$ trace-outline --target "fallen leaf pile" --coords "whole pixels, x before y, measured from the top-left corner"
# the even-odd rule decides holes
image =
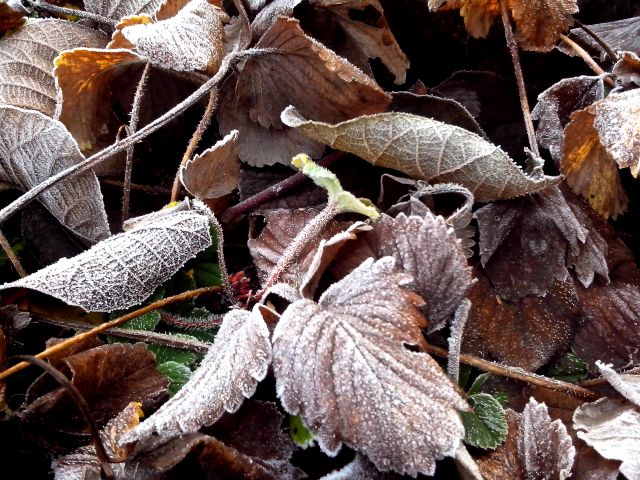
[[[640,172],[640,9],[623,0],[593,3],[570,0],[97,0],[63,2],[0,0],[0,468],[27,478],[153,480],[184,478],[275,480],[526,479],[640,479],[640,253],[638,176]]]

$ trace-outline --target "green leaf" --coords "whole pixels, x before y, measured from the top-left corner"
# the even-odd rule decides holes
[[[492,375],[489,373],[485,373],[478,375],[467,392],[467,395],[470,396],[481,393],[482,388],[486,382]]]
[[[506,421],[504,409],[494,397],[485,393],[480,393],[469,396],[467,400],[474,409],[471,413],[463,412],[461,413],[464,426],[465,426],[465,442],[470,445],[485,449],[495,449],[505,441],[508,431],[508,426]]]
[[[570,383],[576,383],[586,378],[588,372],[587,369],[587,363],[579,357],[573,353],[569,353],[560,359],[548,369],[547,376],[558,380]]]
[[[198,262],[193,267],[193,275],[195,283],[198,288],[218,286],[222,284],[221,271],[219,266],[217,263],[207,262]]]
[[[299,415],[289,415],[289,421],[290,435],[293,441],[300,447],[304,449],[313,444],[314,440],[314,436],[307,428]]]
[[[156,364],[159,365],[168,362],[174,362],[182,364],[189,367],[195,364],[202,356],[197,354],[196,353],[180,349],[156,344],[149,344],[147,348],[156,355]],[[176,333],[171,336],[191,340],[197,340],[194,336],[178,333]]]
[[[119,328],[132,330],[153,331],[161,319],[159,311],[155,310],[135,318],[124,324]],[[160,286],[144,303],[126,310],[121,310],[115,311],[110,314],[110,319],[115,319],[125,314],[136,310],[143,306],[147,305],[160,300],[164,298],[165,290],[163,286]]]
[[[168,361],[158,365],[157,369],[171,380],[168,390],[171,396],[175,395],[189,379],[193,372],[185,365],[174,361]]]

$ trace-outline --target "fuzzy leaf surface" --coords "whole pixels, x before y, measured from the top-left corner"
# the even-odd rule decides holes
[[[283,122],[315,140],[323,142],[334,148],[355,154],[376,166],[398,170],[414,178],[427,181],[458,183],[470,190],[478,201],[486,201],[511,198],[532,193],[557,182],[559,178],[547,176],[537,179],[525,174],[504,151],[475,134],[464,129],[427,118],[403,113],[384,113],[364,116],[335,124],[306,120],[295,108],[289,107],[282,114]]]
[[[115,20],[120,20],[122,17],[144,13],[150,15],[154,14],[162,4],[164,0],[85,0],[84,4],[87,11],[93,13]]]
[[[476,447],[487,449],[494,449],[505,441],[508,430],[508,427],[504,410],[498,401],[491,395],[484,393],[479,393],[470,396],[468,399],[474,410],[473,412],[463,412],[462,416],[465,427],[465,442]]]
[[[335,455],[343,443],[364,454],[382,471],[392,470],[413,475],[419,472],[433,474],[436,459],[455,455],[464,431],[458,412],[469,408],[441,369],[427,354],[409,351],[404,344],[421,346],[424,341],[420,329],[427,323],[416,307],[422,303],[418,296],[403,288],[410,277],[396,272],[394,258],[385,257],[375,262],[370,258],[347,276],[327,289],[316,303],[305,298],[292,303],[283,314],[274,332],[274,368],[278,394],[286,410],[292,414],[300,414],[304,422],[315,433],[321,449]]]
[[[226,314],[212,346],[198,368],[180,391],[126,437],[127,442],[136,440],[147,439],[154,434],[166,439],[186,433],[197,432],[201,427],[210,425],[217,421],[225,412],[234,412],[242,405],[244,398],[252,396],[259,381],[265,377],[271,358],[271,346],[268,329],[256,305],[252,312],[241,310],[232,310]]]
[[[71,305],[79,306],[88,311],[110,311],[127,308],[143,301],[161,284],[169,278],[188,260],[211,244],[208,217],[195,210],[164,212],[156,218],[140,224],[131,230],[111,237],[97,244],[90,249],[72,258],[64,258],[53,264],[17,281],[1,285],[1,289],[20,287],[34,290],[53,296]]]
[[[3,126],[0,132],[0,179],[12,183],[22,190],[27,191],[55,174],[85,160],[77,144],[63,124],[36,111],[0,105],[0,118]],[[103,199],[98,181],[93,172],[88,172],[63,181],[39,196],[40,200],[63,225],[90,242],[96,242],[110,235]]]

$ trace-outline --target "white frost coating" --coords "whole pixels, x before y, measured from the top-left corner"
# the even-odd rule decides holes
[[[164,0],[84,0],[85,9],[89,12],[94,13],[115,20],[119,20],[125,16],[144,13],[150,15],[154,14],[159,8]]]
[[[126,27],[121,31],[124,37],[136,46],[136,51],[148,57],[151,62],[163,65],[176,70],[183,71],[203,70],[209,73],[216,73],[224,54],[224,29],[223,18],[227,17],[220,9],[204,0],[192,0],[173,17],[156,23],[135,25]]]
[[[0,104],[0,179],[14,184],[25,192],[63,170],[85,160],[74,139],[63,124],[39,112]],[[108,237],[110,233],[102,195],[98,181],[94,173],[88,172],[62,181],[37,197],[60,222],[75,233],[93,243]]]
[[[576,452],[571,439],[564,424],[559,420],[551,421],[545,403],[538,403],[532,396],[524,410],[518,433],[518,453],[527,479],[544,478],[563,480],[570,477]]]
[[[617,391],[634,404],[640,408],[640,375],[624,374],[619,374],[612,369],[610,365],[605,364],[599,361],[596,361],[596,365],[600,370],[603,376]]]
[[[212,243],[209,231],[209,218],[195,211],[179,211],[142,224],[130,231],[110,237],[77,256],[63,259],[20,280],[2,285],[0,290],[18,287],[28,288],[53,296],[71,305],[79,306],[88,311],[110,311],[127,308],[143,301],[161,284],[168,279],[188,260]]]
[[[603,457],[607,459],[623,461],[619,471],[630,480],[640,480],[640,410],[629,402],[604,398],[591,403],[587,403],[577,408],[573,416],[574,427],[579,437],[592,447]]]
[[[244,310],[232,310],[226,314],[213,344],[199,367],[182,389],[156,412],[123,437],[122,442],[127,443],[148,438],[155,433],[164,439],[187,433],[194,432],[217,421],[226,412],[234,412],[240,407],[244,399],[252,396],[258,384],[266,375],[271,359],[271,346],[268,329],[256,305],[251,312]]]
[[[471,306],[471,302],[465,298],[460,304],[456,310],[453,321],[451,323],[451,332],[448,341],[449,346],[447,371],[450,379],[457,384],[459,381],[459,374],[460,354],[464,330],[468,317]]]
[[[304,299],[292,303],[283,314],[273,334],[274,354],[274,371],[277,382],[277,392],[285,409],[292,414],[300,414],[305,424],[316,433],[320,447],[329,454],[336,455],[343,442],[366,456],[382,471],[392,470],[414,476],[418,473],[433,474],[436,460],[445,456],[454,456],[465,431],[457,411],[468,410],[467,405],[435,361],[428,354],[409,351],[404,345],[423,345],[421,329],[427,323],[416,307],[422,303],[420,297],[399,286],[408,283],[410,277],[395,270],[395,260],[391,257],[385,257],[375,262],[369,259],[343,279],[328,288],[317,303]]]

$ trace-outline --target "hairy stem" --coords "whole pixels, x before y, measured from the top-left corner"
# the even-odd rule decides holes
[[[218,264],[221,273],[224,291],[231,302],[235,303],[235,293],[231,285],[228,272],[226,266],[224,251],[224,233],[222,227],[216,217],[212,213],[208,215],[210,223],[214,228],[216,232],[216,248],[218,260]]]
[[[152,311],[160,309],[171,304],[197,297],[204,294],[218,292],[223,288],[219,287],[209,287],[189,291],[159,300],[108,322],[106,322],[85,332],[80,333],[46,349],[34,356],[41,359],[65,350],[71,346],[76,344],[84,340],[105,332],[110,329],[121,325],[133,319]],[[21,362],[12,367],[0,372],[0,381],[23,369],[29,366],[29,363]]]
[[[561,33],[560,37],[562,41],[572,49],[575,53],[579,55],[588,66],[598,75],[603,75],[607,73],[603,70],[583,48],[571,39]],[[605,77],[604,80],[607,85],[612,88],[615,87],[615,83],[611,77]]]
[[[0,224],[39,196],[43,192],[65,179],[89,171],[102,162],[123,151],[156,131],[181,114],[196,103],[226,76],[233,56],[224,59],[218,72],[183,101],[153,121],[131,135],[113,144],[83,161],[64,170],[50,177],[19,197],[0,211]]]
[[[35,0],[22,0],[23,4],[35,9],[66,16],[73,16],[94,21],[101,24],[114,28],[117,22],[113,20],[94,13],[52,5],[46,2]]]
[[[234,206],[228,209],[222,214],[221,218],[224,223],[228,223],[236,219],[245,213],[253,211],[262,204],[273,200],[281,196],[310,179],[305,174],[298,172],[289,177],[248,198]],[[343,152],[334,152],[318,162],[320,166],[327,167],[334,163],[346,154]]]
[[[592,391],[577,385],[560,381],[532,373],[522,369],[499,364],[466,354],[460,354],[459,359],[461,363],[465,364],[496,375],[513,379],[552,390],[559,391],[590,400],[596,400],[602,396]],[[447,349],[433,345],[427,344],[426,352],[446,358],[448,358],[448,353]]]
[[[186,165],[188,161],[192,158],[194,152],[204,133],[210,124],[212,116],[216,108],[218,96],[217,89],[212,89],[209,95],[208,103],[201,119],[195,131],[192,136],[178,168],[174,179],[171,196],[171,202],[177,201],[180,188],[180,171],[182,167]]]
[[[0,246],[5,252],[8,258],[12,264],[14,268],[21,278],[27,276],[26,272],[23,268],[18,258],[15,254],[9,242],[1,230],[0,233]]]
[[[150,67],[150,63],[146,62],[145,66],[140,79],[138,83],[134,97],[131,111],[128,131],[128,135],[132,135],[136,131],[139,119],[140,110],[149,75]],[[135,146],[134,144],[127,149],[123,193],[122,218],[122,224],[129,218],[129,209],[133,156]]]
[[[518,48],[513,33],[510,15],[506,5],[505,0],[499,0],[507,45],[509,49],[513,64],[516,78],[520,102],[529,143],[530,150],[537,159],[540,155],[527,97]]]

